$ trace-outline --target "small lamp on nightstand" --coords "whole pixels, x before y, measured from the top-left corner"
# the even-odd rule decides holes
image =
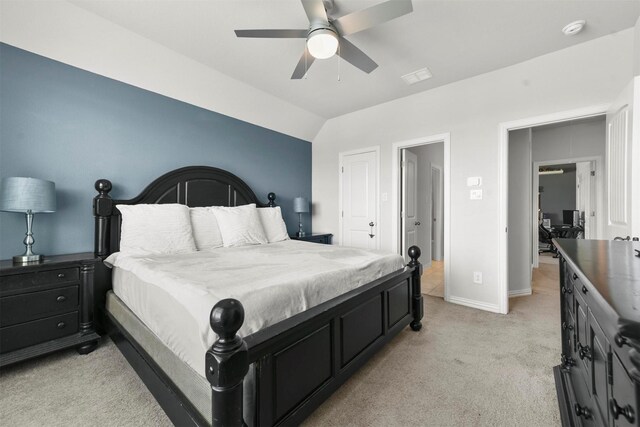
[[[309,202],[307,198],[301,197],[296,197],[294,200],[294,212],[299,214],[299,230],[296,234],[297,237],[304,237],[305,233],[303,230],[301,216],[304,213],[309,213]]]
[[[33,217],[35,213],[50,213],[55,211],[56,207],[55,185],[53,182],[34,178],[16,177],[7,177],[0,180],[0,211],[25,213],[26,217],[27,229],[26,236],[24,242],[26,249],[24,254],[15,256],[13,258],[14,263],[25,263],[29,262],[40,261],[43,256],[32,253],[32,248],[34,241],[32,230]]]

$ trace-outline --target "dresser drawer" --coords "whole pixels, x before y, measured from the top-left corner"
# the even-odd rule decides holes
[[[72,334],[78,332],[78,311],[74,312],[50,317],[43,319],[8,327],[0,328],[0,353],[5,353]]]
[[[23,290],[30,287],[48,285],[59,285],[70,284],[79,282],[79,268],[71,268],[48,270],[30,273],[4,275],[0,279],[2,282],[2,293],[5,294]]]
[[[615,426],[635,426],[640,425],[638,410],[638,402],[635,400],[637,395],[634,389],[634,385],[615,353],[612,358],[612,375],[613,373],[611,396],[609,403],[610,410]]]
[[[79,290],[78,285],[63,287],[39,292],[35,292],[0,298],[0,327],[4,327],[39,319],[61,313],[77,310],[79,302]]]

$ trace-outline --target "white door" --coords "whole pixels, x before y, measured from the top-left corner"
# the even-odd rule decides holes
[[[402,252],[408,262],[408,248],[418,244],[418,232],[420,224],[417,211],[417,156],[406,149],[402,149],[402,211],[401,215],[402,227],[403,245]]]
[[[342,234],[341,245],[371,249],[377,249],[379,240],[377,222],[377,193],[377,152],[371,151],[362,153],[352,154],[343,156],[341,169],[342,179]]]
[[[444,215],[443,204],[443,189],[442,170],[438,167],[432,164],[432,180],[431,178],[432,188],[431,236],[432,244],[432,259],[439,261],[443,259],[443,246],[444,230],[443,219]]]
[[[591,196],[595,193],[595,173],[594,162],[580,162],[576,163],[576,208],[579,212],[580,218],[580,223],[584,228],[584,239],[594,239],[596,234],[595,219],[595,206],[596,198]]]
[[[638,135],[634,135],[634,122],[638,122],[638,111],[634,111],[634,80],[632,80],[619,95],[607,112],[606,119],[606,130],[607,134],[606,149],[606,200],[605,204],[606,226],[606,238],[611,239],[617,237],[638,236],[640,210],[635,200],[635,207],[632,194],[638,195],[638,165],[632,168],[633,157],[637,157],[640,146]],[[635,83],[640,82],[640,77],[635,77]],[[632,188],[635,182],[636,188]]]

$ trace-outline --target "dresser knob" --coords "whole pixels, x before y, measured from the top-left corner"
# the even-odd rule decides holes
[[[633,410],[631,406],[627,405],[623,407],[618,406],[616,399],[612,398],[610,401],[610,408],[614,419],[617,420],[621,414],[626,418],[629,423],[633,423],[635,419],[634,415],[635,415]]]
[[[624,337],[619,333],[617,333],[614,337],[614,341],[617,346],[621,348],[622,347],[625,345],[629,345],[629,344],[626,338]]]
[[[591,361],[592,359],[591,350],[589,346],[582,346],[581,343],[578,343],[578,351],[580,359],[582,360],[586,359]]]
[[[65,278],[65,274],[64,273],[60,273],[56,276],[61,279],[64,278]]]
[[[570,287],[568,287],[562,286],[561,291],[564,294],[572,294],[573,292],[572,288]]]
[[[573,273],[572,278],[573,280],[577,280],[578,278],[577,274],[575,273]]]
[[[570,324],[566,323],[568,322],[563,322],[562,325],[562,329],[565,330],[573,330],[574,328],[574,326]]]
[[[582,290],[583,294],[587,294],[588,290],[584,284],[582,287]]]
[[[59,329],[63,329],[66,325],[64,322],[60,322],[57,324],[57,328]]]
[[[575,402],[574,408],[576,416],[580,417],[584,417],[586,419],[590,419],[591,417],[591,412],[587,407],[583,407],[579,404]]]
[[[56,298],[57,303],[58,302],[61,303],[65,301],[66,301],[66,297],[63,295],[61,295]]]

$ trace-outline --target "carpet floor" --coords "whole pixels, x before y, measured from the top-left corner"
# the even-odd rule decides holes
[[[510,313],[505,316],[447,303],[440,298],[426,296],[424,326],[421,332],[404,331],[382,350],[306,420],[307,426],[560,426],[560,421],[551,366],[558,364],[560,352],[559,309],[557,266],[542,263],[534,272],[533,295],[510,299]],[[7,426],[170,426],[168,418],[111,341],[104,338],[97,350],[84,357],[70,350],[5,368],[0,371],[0,425]]]

